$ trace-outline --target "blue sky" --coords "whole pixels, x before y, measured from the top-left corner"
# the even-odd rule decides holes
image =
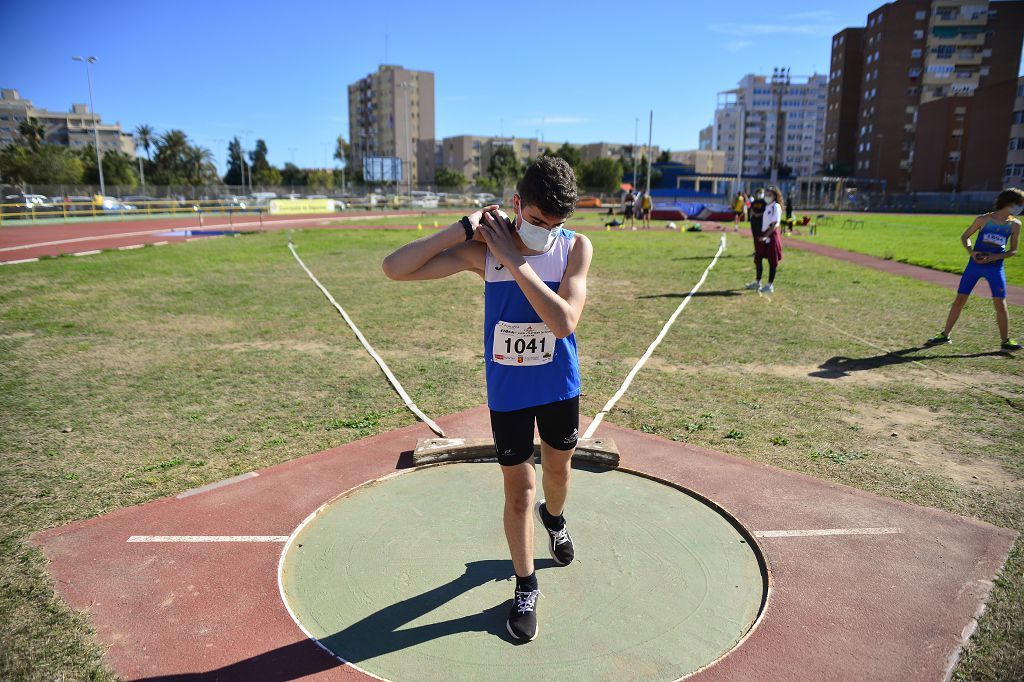
[[[288,3],[181,0],[177,2],[6,3],[0,31],[0,87],[17,89],[37,106],[61,111],[88,98],[84,69],[71,55],[99,56],[93,73],[96,108],[106,121],[119,121],[127,130],[145,122],[160,131],[177,127],[214,152],[223,167],[227,140],[249,129],[249,148],[258,136],[267,140],[272,164],[293,160],[300,166],[324,166],[339,132],[348,137],[346,85],[375,70],[384,59],[387,33],[387,62],[436,73],[436,135],[476,134],[541,135],[549,142],[632,141],[637,116],[644,141],[649,109],[655,110],[654,144],[671,149],[696,148],[699,129],[711,122],[718,92],[732,87],[747,72],[770,73],[772,66],[789,66],[794,74],[827,73],[831,35],[845,26],[860,25],[881,0],[829,3],[782,0],[766,4],[752,1],[698,2],[691,0],[629,4],[593,2],[385,2]]]

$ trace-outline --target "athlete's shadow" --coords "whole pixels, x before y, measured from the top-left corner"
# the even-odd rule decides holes
[[[822,363],[817,371],[810,372],[809,376],[828,379],[836,379],[850,376],[851,372],[867,371],[889,366],[940,359],[965,359],[986,357],[1009,356],[1004,351],[992,351],[968,354],[918,355],[913,354],[928,348],[928,346],[917,346],[862,358],[852,358],[841,356],[835,356]]]
[[[485,632],[513,644],[520,643],[509,635],[505,626],[510,599],[479,611],[445,621],[409,627],[403,627],[475,588],[490,582],[506,582],[510,577],[510,561],[505,560],[484,560],[467,563],[465,571],[454,579],[420,594],[394,603],[371,614],[342,630],[319,640],[326,647],[348,662],[356,664],[368,659],[462,632]],[[145,679],[178,682],[222,682],[226,680],[292,680],[340,666],[340,661],[321,651],[309,641],[298,641],[208,672],[167,675]],[[552,559],[537,559],[534,566],[538,571],[554,567]],[[512,583],[509,579],[508,586],[511,594]]]
[[[704,291],[699,291],[693,294],[693,297],[730,297],[742,295],[744,289],[730,289],[726,290]],[[670,293],[646,295],[635,297],[638,299],[677,298],[684,298],[689,295],[689,291],[685,293]]]

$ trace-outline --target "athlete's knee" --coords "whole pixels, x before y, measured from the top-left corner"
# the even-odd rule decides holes
[[[963,305],[967,302],[969,298],[969,294],[958,293],[955,299],[954,303],[958,305]]]
[[[552,458],[550,462],[546,461],[542,461],[543,474],[546,480],[552,483],[563,485],[567,484],[570,478],[571,466],[571,460],[560,461],[556,461]]]
[[[518,515],[527,514],[531,512],[535,494],[535,488],[533,484],[525,484],[523,485],[506,488],[505,495],[506,508],[513,513]]]

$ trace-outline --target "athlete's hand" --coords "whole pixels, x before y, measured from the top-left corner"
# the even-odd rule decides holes
[[[984,264],[988,263],[991,257],[990,254],[983,252],[973,252],[972,257],[976,263],[980,264]]]
[[[490,250],[502,265],[513,267],[521,261],[522,257],[515,240],[513,232],[508,222],[503,219],[495,212],[485,212],[476,234],[480,234]]]
[[[499,205],[495,204],[493,205],[489,205],[479,210],[472,213],[467,216],[473,229],[473,241],[478,241],[483,242],[484,240],[478,228],[481,224],[484,215],[489,212],[498,210]]]

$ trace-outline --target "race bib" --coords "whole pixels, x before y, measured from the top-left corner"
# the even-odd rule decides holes
[[[1003,248],[1005,248],[1007,241],[1007,237],[1001,234],[988,232],[982,236],[982,242]]]
[[[494,327],[492,350],[492,360],[498,364],[516,366],[536,366],[551,363],[555,349],[555,336],[544,323],[512,323],[500,321]]]

